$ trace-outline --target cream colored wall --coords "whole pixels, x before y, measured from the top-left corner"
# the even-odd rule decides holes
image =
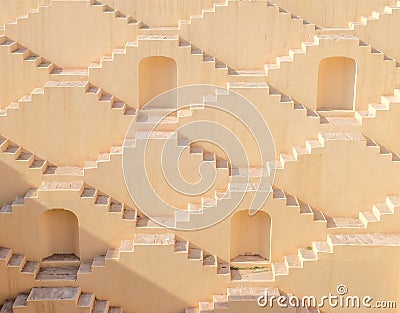
[[[376,53],[371,53],[371,47],[367,46],[360,46],[357,38],[349,36],[335,36],[316,36],[314,43],[306,48],[307,53],[294,53],[294,60],[282,60],[275,69],[275,67],[268,70],[268,82],[273,86],[292,97],[312,110],[316,110],[317,102],[318,68],[321,60],[330,57],[337,56],[341,56],[354,59],[357,65],[356,93],[355,100],[355,106],[356,110],[365,110],[369,103],[379,101],[382,95],[392,94],[394,89],[398,87],[399,77],[399,69],[394,61],[390,60],[384,60],[382,54]],[[333,90],[338,87],[332,86]],[[295,84],[291,83],[294,81],[298,82]]]
[[[277,186],[294,195],[303,201],[319,209],[330,216],[354,217],[365,208],[370,208],[375,203],[382,202],[387,194],[398,194],[396,178],[399,170],[398,163],[392,161],[392,155],[381,155],[379,146],[371,146],[366,144],[365,140],[345,138],[337,140],[329,140],[329,134],[323,148],[314,149],[312,154],[301,155],[296,162],[288,162],[284,164],[285,169],[277,171],[275,182]],[[387,179],[389,172],[392,179]]]
[[[271,221],[269,216],[262,211],[253,217],[249,215],[247,211],[241,211],[234,215],[231,221],[231,242],[230,253],[232,257],[249,254],[252,255],[259,255],[269,260],[270,258],[270,247],[271,225]]]
[[[19,109],[7,110],[7,115],[1,117],[2,121],[0,128],[0,132],[13,141],[17,142],[25,148],[54,164],[61,165],[83,166],[87,160],[96,159],[101,151],[109,151],[111,145],[121,145],[127,128],[132,118],[119,110],[110,108],[110,102],[99,100],[98,94],[87,92],[89,86],[87,82],[67,83],[61,83],[49,82],[43,90],[32,95],[32,99],[27,101],[19,101]]]
[[[105,0],[104,3],[134,17],[142,22],[146,25],[152,27],[163,27],[168,26],[177,27],[179,20],[188,20],[191,15],[201,15],[203,9],[212,9],[214,3],[224,3],[224,0],[191,0],[187,1],[181,0],[176,1],[172,0],[153,0],[144,2],[137,0],[126,1],[120,0]]]
[[[139,46],[127,45],[125,53],[114,53],[112,60],[103,60],[101,65],[89,67],[89,80],[94,84],[103,88],[131,106],[138,107],[139,99],[139,93],[137,87],[139,78],[137,72],[138,64],[142,58],[157,55],[173,58],[177,64],[177,72],[178,86],[190,84],[202,84],[208,81],[214,85],[227,86],[227,77],[226,69],[219,68],[215,70],[213,62],[203,62],[203,56],[190,54],[190,47],[178,46],[178,40],[154,38],[139,39]],[[230,88],[239,93],[250,100],[256,107],[267,122],[276,144],[276,150],[284,152],[291,151],[292,147],[303,143],[305,138],[315,136],[319,126],[319,118],[308,117],[306,110],[294,110],[294,102],[279,102],[280,96],[270,95],[269,88],[235,88]],[[195,112],[197,118],[206,116],[212,120],[221,120],[220,114],[213,114],[211,110],[204,112]],[[260,166],[256,155],[250,154],[252,166]],[[285,120],[275,119],[277,115],[285,116]],[[240,123],[233,123],[231,128],[239,127]],[[309,125],[300,129],[298,125]],[[252,147],[247,151],[254,151]]]
[[[59,253],[73,253],[77,256],[80,257],[79,232],[79,223],[77,217],[72,212],[61,209],[57,209],[55,208],[40,215],[38,223],[39,235],[40,239],[38,243],[40,247],[43,258]]]
[[[139,103],[140,107],[144,106],[149,101],[153,98],[169,90],[177,87],[177,77],[176,62],[172,59],[161,57],[149,57],[141,60],[139,64]]]
[[[211,294],[225,294],[227,286],[254,286],[273,287],[278,286],[283,291],[288,290],[298,296],[314,295],[318,297],[326,296],[329,292],[334,293],[338,284],[345,284],[351,294],[363,296],[368,295],[373,295],[375,299],[399,300],[399,295],[396,289],[397,283],[397,260],[399,256],[398,247],[395,241],[391,243],[390,237],[385,237],[379,246],[369,243],[358,242],[356,237],[353,243],[345,245],[346,239],[341,243],[332,244],[332,238],[328,238],[328,244],[334,253],[318,253],[318,261],[302,261],[300,268],[290,268],[290,275],[277,276],[275,282],[236,282],[228,283],[223,275],[217,275],[213,267],[207,268],[202,266],[201,262],[187,259],[186,253],[175,253],[173,245],[167,244],[163,245],[157,244],[135,245],[134,250],[121,253],[119,259],[106,258],[106,266],[92,267],[92,274],[78,274],[78,281],[69,281],[66,285],[80,285],[83,290],[89,290],[96,293],[97,298],[110,299],[111,305],[119,305],[123,304],[126,311],[150,312],[159,307],[148,304],[156,305],[156,299],[163,303],[163,308],[172,311],[183,310],[186,304],[191,307],[197,304],[198,299],[211,299]],[[3,275],[14,282],[13,287],[19,286],[19,290],[28,290],[39,283],[32,280],[32,275],[24,275],[5,267],[4,261],[0,260],[0,270]],[[195,288],[183,291],[179,285],[174,274],[177,270],[181,274],[181,281],[187,279],[193,282],[198,282]],[[387,277],[386,283],[377,289],[374,283],[383,277]],[[0,286],[0,294],[5,295],[9,289],[5,286]],[[103,283],[116,280],[120,283],[114,285]],[[11,298],[16,296],[16,289],[11,288]],[[143,292],[150,283],[151,292]],[[158,265],[160,257],[163,259],[163,266]],[[45,282],[46,285],[54,286],[55,282]],[[372,238],[378,238],[380,235],[372,235]],[[178,294],[172,291],[181,290]],[[355,307],[354,312],[360,310]],[[388,258],[382,258],[383,254]],[[132,281],[138,282],[132,285]]]
[[[4,24],[14,20],[18,17],[25,15],[31,10],[37,9],[38,5],[48,5],[51,0],[35,0],[21,1],[5,0],[0,1],[0,6],[2,9],[0,13],[0,24]]]
[[[9,167],[1,162],[0,167],[1,173],[7,177],[13,177],[13,181],[2,180],[0,183],[0,195],[1,205],[12,202],[18,196],[26,192],[29,188],[40,184],[40,178],[36,179],[33,179],[33,184],[29,182],[29,178],[32,179],[31,175],[25,175],[29,177],[22,177],[23,170],[19,171]],[[18,163],[14,160],[13,161],[14,163]]]
[[[319,117],[308,116],[307,112],[258,83],[266,81],[305,105],[311,110],[316,110],[318,64],[321,59],[331,56],[353,57],[357,63],[357,110],[366,110],[371,102],[380,101],[381,95],[392,94],[400,79],[393,61],[383,61],[383,55],[370,52],[371,47],[361,47],[356,39],[334,37],[316,40],[317,46],[309,47],[306,55],[294,54],[294,64],[285,62],[285,58],[277,59],[282,68],[268,71],[268,76],[253,77],[228,75],[226,68],[216,68],[214,61],[204,61],[204,56],[187,45],[180,45],[177,37],[139,37],[136,46],[138,24],[126,24],[126,20],[85,1],[54,1],[52,6],[6,27],[6,34],[58,65],[69,67],[85,67],[95,60],[89,71],[89,80],[137,109],[145,100],[140,100],[139,83],[139,62],[147,57],[158,56],[172,58],[177,63],[177,86],[202,82],[228,87],[239,92],[253,102],[268,123],[276,143],[277,153],[291,153],[294,146],[303,146],[306,139],[315,139],[322,128]],[[398,299],[397,272],[398,247],[335,246],[335,254],[319,254],[316,262],[304,262],[303,269],[290,269],[290,275],[277,277],[275,282],[230,282],[229,277],[216,274],[216,267],[205,268],[200,261],[188,260],[187,255],[176,253],[172,246],[139,245],[131,252],[123,253],[120,259],[107,259],[105,267],[94,267],[92,274],[80,274],[78,281],[62,282],[66,285],[80,285],[87,291],[95,291],[99,297],[106,298],[130,311],[146,312],[160,307],[148,307],[154,299],[166,301],[169,311],[181,311],[203,299],[210,299],[213,293],[224,293],[229,285],[276,286],[290,293],[324,295],[340,283],[346,283],[352,292],[371,294],[377,297]],[[85,93],[87,84],[64,83],[35,90],[31,96],[19,102],[19,107],[9,107],[0,124],[0,133],[52,163],[83,167],[88,160],[96,160],[100,152],[109,152],[111,146],[120,146],[131,116],[123,116],[122,110],[111,109],[109,102],[99,101],[97,95]],[[383,202],[387,195],[397,194],[398,165],[390,155],[379,154],[379,147],[351,140],[327,140],[324,148],[315,148],[311,154],[301,155],[296,162],[285,162],[284,169],[278,170],[276,186],[333,217],[357,217],[360,211],[371,210],[373,204]],[[277,51],[276,56],[289,53],[289,49],[298,48],[303,40],[312,41],[313,25],[303,26],[301,19],[291,19],[290,15],[262,2],[231,1],[228,7],[218,6],[215,12],[204,12],[202,18],[191,18],[191,24],[182,23],[181,36],[186,33],[197,47],[230,65],[237,63],[238,68],[262,68],[266,60],[256,59],[260,55],[275,63],[275,57],[263,51]],[[122,239],[132,240],[137,233],[166,233],[166,228],[136,227],[136,222],[122,219],[120,214],[109,213],[107,206],[94,205],[94,199],[80,198],[81,190],[58,190],[40,190],[38,199],[31,192],[23,205],[14,204],[12,213],[0,213],[0,245],[12,247],[15,253],[24,253],[32,260],[38,260],[55,250],[38,250],[42,229],[56,232],[61,224],[56,221],[52,227],[40,228],[39,220],[42,213],[50,209],[64,209],[72,212],[78,217],[80,254],[82,260],[90,260],[95,254],[104,253],[109,248],[118,248]],[[396,232],[398,228],[398,211],[360,229],[346,228],[327,229],[326,221],[314,221],[314,214],[305,214],[290,196],[273,194],[255,218],[267,213],[271,218],[271,262],[284,262],[285,256],[296,254],[298,249],[310,246],[313,241],[325,241],[328,233],[361,233]],[[120,153],[110,153],[110,161],[99,160],[94,168],[85,168],[82,174],[61,175],[45,175],[1,152],[0,169],[5,176],[14,178],[0,182],[0,201],[10,201],[30,188],[37,188],[42,181],[69,181],[82,180],[134,208],[124,184]],[[37,69],[35,62],[23,61],[27,55],[12,53],[3,44],[0,48],[4,70],[0,81],[1,107],[4,108],[49,80],[49,69]],[[177,235],[225,261],[236,256],[239,238],[235,237],[246,224],[235,222],[231,216],[218,225],[199,231],[188,232],[176,231]],[[190,3],[158,1],[153,3],[115,2],[111,5],[145,17],[151,26],[178,25],[178,20],[213,4],[209,1]],[[376,118],[365,118],[362,124],[354,127],[397,153],[397,109],[393,104],[390,111],[379,112]],[[36,285],[54,285],[60,282],[35,282],[32,274],[24,274],[0,260],[0,275],[9,283],[0,285],[0,302]],[[228,19],[241,25],[247,21],[263,25],[265,30],[279,28],[288,41],[249,36],[249,29],[243,33],[224,28],[221,21]],[[171,126],[172,130],[191,119],[202,117],[223,122],[223,115],[199,111]],[[350,10],[336,10],[344,22],[362,13],[359,1],[348,5]],[[241,237],[240,251],[266,240],[265,234],[253,241],[259,230],[251,228],[255,235]],[[328,14],[321,14],[321,8],[315,5],[306,13],[329,24]],[[255,191],[247,192],[239,213],[245,215]],[[190,177],[190,166],[201,161],[186,155],[182,167]],[[229,312],[251,312],[246,303],[230,306]],[[240,133],[237,122],[225,118],[232,129]],[[390,281],[376,291],[376,282],[383,278]],[[236,51],[249,51],[247,55],[227,54],[228,49]],[[216,185],[225,186],[227,178],[226,171]],[[12,16],[12,4],[4,4],[7,16]],[[99,63],[101,56],[110,54],[115,47],[121,48]],[[255,42],[261,45],[250,45],[257,50],[244,49],[243,42],[249,45]],[[362,7],[366,10],[379,3],[372,1]],[[160,19],[157,9],[168,13]],[[256,165],[258,160],[252,152],[252,165]],[[152,178],[157,182],[157,170],[153,169]],[[160,184],[163,193],[168,194],[167,186]],[[67,26],[60,35],[59,23]],[[336,131],[346,127],[330,125]],[[87,45],[88,38],[92,38],[95,44]],[[77,51],[67,50],[78,46],[82,49]],[[325,1],[326,5],[344,5]],[[240,50],[236,45],[239,37],[241,42]],[[100,27],[87,27],[89,22]],[[232,82],[245,82],[241,87]],[[173,199],[182,205],[183,199]],[[86,46],[96,47],[86,51]]]
[[[289,49],[300,48],[302,42],[311,40],[314,33],[314,25],[303,25],[302,19],[292,19],[289,13],[280,13],[278,7],[269,5],[263,1],[252,2],[248,1],[228,1],[228,6],[218,7],[215,13],[204,14],[203,18],[192,19],[190,24],[181,24],[180,36],[197,47],[204,50],[222,62],[236,69],[258,69],[263,68],[264,64],[274,62],[277,56],[286,55]],[[279,36],[274,35],[279,32]],[[280,40],[285,37],[285,41]]]
[[[91,275],[80,275],[79,279],[85,288],[99,291],[98,297],[103,297],[107,294],[113,294],[115,303],[127,303],[123,306],[127,311],[152,312],[159,309],[159,304],[163,303],[163,309],[173,312],[180,311],[186,307],[197,302],[199,298],[209,297],[210,291],[214,293],[223,291],[229,279],[229,275],[216,275],[216,267],[204,267],[201,260],[187,260],[187,253],[175,253],[173,245],[134,245],[134,252],[120,253],[120,259],[106,259],[106,266],[95,269]],[[99,279],[103,281],[114,280],[117,276],[118,293],[115,292],[115,286],[111,285],[101,287],[96,283]],[[187,288],[185,281],[189,284],[196,280],[196,288]],[[177,279],[177,272],[182,273],[188,273],[189,275],[181,276]],[[162,266],[158,266],[160,260],[162,260]],[[140,264],[147,264],[146,268]],[[151,292],[142,292],[147,289]],[[132,281],[137,282],[132,285]],[[140,296],[135,298],[135,294]],[[127,298],[132,299],[127,302]],[[133,263],[137,265],[132,267]]]
[[[375,140],[384,147],[390,151],[394,153],[400,153],[400,146],[399,142],[396,138],[400,131],[399,127],[400,123],[399,118],[399,109],[397,104],[400,104],[400,99],[393,98],[393,103],[389,106],[390,110],[379,110],[375,117],[370,118],[368,117],[363,119],[362,122],[363,132],[366,136]]]
[[[356,86],[356,64],[353,59],[340,57],[331,57],[322,60],[319,65],[318,74],[317,108],[320,110],[335,109],[341,109],[354,110],[354,93]]]
[[[21,53],[14,52],[18,47],[16,43],[12,45],[5,45],[4,43],[8,39],[0,37],[0,42],[3,43],[0,47],[0,66],[2,70],[0,73],[0,109],[4,109],[13,102],[17,102],[22,97],[30,94],[35,88],[42,87],[49,79],[49,74],[51,70],[51,67],[40,67],[41,60],[25,60],[28,56]],[[11,76],[14,79],[10,79]]]
[[[125,46],[126,41],[136,40],[138,24],[133,22],[128,23],[128,18],[116,17],[114,12],[103,12],[104,8],[100,5],[93,5],[88,1],[53,1],[49,7],[40,7],[39,12],[30,14],[28,19],[20,20],[15,24],[5,24],[5,35],[38,53],[63,68],[87,68],[91,62],[98,60],[103,56],[110,54],[114,48]]]
[[[358,21],[363,16],[370,16],[373,10],[382,11],[385,5],[395,5],[397,0],[355,0],[351,1],[343,0],[328,0],[324,1],[314,0],[303,0],[299,1],[283,0],[275,0],[274,2],[290,12],[303,18],[308,21],[323,27],[348,27],[349,22]]]
[[[221,68],[215,69],[215,62],[203,62],[203,54],[191,54],[191,46],[180,46],[179,41],[177,37],[154,36],[144,36],[138,38],[138,46],[134,43],[127,44],[124,51],[114,51],[113,55],[111,59],[103,59],[101,64],[93,65],[89,67],[89,78],[90,82],[106,90],[131,106],[137,108],[139,107],[139,76],[138,71],[140,61],[144,58],[154,56],[161,56],[170,58],[175,60],[177,69],[177,87],[192,84],[208,84],[220,86],[226,86],[227,69]]]
[[[400,12],[398,8],[397,9],[393,9],[392,13],[386,12],[383,14],[379,14],[379,16],[376,20],[375,18],[368,19],[366,24],[363,23],[353,24],[354,34],[362,40],[370,44],[387,55],[400,61],[400,51],[399,47],[400,43],[399,37],[395,35],[396,31],[396,27],[400,21]]]
[[[12,246],[15,252],[25,254],[29,260],[40,260],[49,254],[43,255],[44,251],[49,251],[48,244],[44,241],[44,247],[41,246],[41,228],[40,222],[42,213],[52,209],[64,209],[70,211],[76,215],[79,223],[79,234],[69,234],[72,236],[79,236],[80,256],[82,260],[88,260],[92,259],[94,255],[103,253],[109,248],[118,247],[122,238],[128,239],[133,236],[135,231],[134,222],[126,219],[122,219],[122,213],[109,213],[109,206],[95,204],[93,198],[81,198],[82,188],[78,189],[64,190],[39,191],[38,197],[34,193],[25,197],[24,204],[13,206],[13,213],[1,215],[1,230],[2,240],[1,245],[6,246]],[[13,233],[13,229],[19,229],[20,222],[24,220],[24,229],[29,236],[21,236],[20,230],[18,232],[19,235],[8,236],[8,234]],[[99,220],[93,224],[93,216],[98,216]],[[57,224],[57,219],[50,222]],[[52,238],[57,238],[55,233]]]
[[[231,88],[250,101],[257,109],[267,124],[274,141],[276,153],[288,153],[292,152],[293,146],[297,146],[304,145],[304,138],[315,138],[320,128],[320,117],[313,115],[309,115],[305,107],[302,109],[295,109],[295,105],[293,101],[281,101],[281,94],[275,96],[269,88]],[[278,115],[285,118],[277,118]]]

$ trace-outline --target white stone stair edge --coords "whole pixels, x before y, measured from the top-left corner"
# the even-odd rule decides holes
[[[105,254],[95,256],[91,265],[104,267],[106,266],[107,259],[120,259],[122,253],[135,253],[135,246],[149,246],[166,245],[173,246],[174,250],[173,253],[184,253],[187,257],[188,260],[202,261],[202,266],[212,266],[218,269],[220,265],[228,264],[226,262],[222,261],[215,255],[210,254],[204,249],[194,246],[188,241],[179,237],[175,234],[169,233],[156,234],[140,233],[136,233],[133,239],[125,240],[121,240],[120,246],[116,249],[108,249]],[[209,257],[213,257],[215,263],[211,264],[204,264],[205,259]],[[195,256],[191,258],[191,250],[195,250],[199,257]],[[97,261],[98,265],[95,265]],[[184,251],[182,248],[183,245]]]
[[[390,111],[393,105],[394,106],[400,103],[400,89],[395,89],[393,95],[387,96],[381,96],[381,102],[378,104],[374,104],[370,103],[368,106],[368,110],[366,111],[356,111],[355,113],[355,117],[358,121],[362,123],[363,118],[376,118],[380,111]]]
[[[47,8],[51,5],[41,4],[35,8],[28,10],[26,13],[19,16],[12,20],[10,20],[5,24],[18,24],[18,21],[26,19],[28,19],[30,15],[37,14],[39,14],[45,8]]]
[[[359,21],[353,22],[349,22],[349,27],[354,30],[358,25],[364,26],[368,25],[371,22],[379,20],[383,16],[385,16],[393,14],[393,10],[400,9],[400,2],[398,1],[396,5],[390,6],[385,4],[384,11],[375,11],[377,10],[372,11],[370,15],[368,16],[361,16]]]
[[[60,182],[61,184],[70,185],[72,189],[68,189],[64,188],[60,189],[47,189],[46,185],[47,186],[51,186],[51,184],[56,184],[58,183],[53,181],[51,182],[44,182],[36,189],[30,189],[22,196],[18,196],[10,203],[4,203],[0,209],[0,214],[5,213],[9,213],[11,214],[16,206],[21,207],[25,205],[25,199],[40,199],[40,192],[54,192],[59,190],[77,192],[79,193],[79,199],[86,198],[93,198],[93,205],[97,205],[96,201],[97,201],[99,196],[103,196],[107,198],[107,203],[102,205],[107,205],[110,210],[114,204],[120,207],[120,211],[108,211],[108,213],[117,213],[121,215],[121,219],[125,219],[134,222],[136,226],[137,220],[137,210],[132,208],[128,206],[123,202],[117,200],[111,196],[95,188],[93,188],[87,185],[82,181],[70,183],[64,182]],[[85,191],[91,190],[95,191],[89,196],[84,196]],[[133,211],[133,216],[125,216],[129,211]]]
[[[199,19],[203,19],[206,12],[207,13],[215,13],[217,8],[220,7],[226,7],[230,5],[228,4],[235,1],[229,0],[225,0],[224,3],[214,3],[213,8],[209,9],[203,9],[200,15],[191,15],[189,19],[187,20],[179,20],[179,29],[182,24],[187,24],[191,23],[194,19],[198,20]],[[305,20],[302,18],[293,14],[282,8],[278,5],[270,1],[267,1],[266,4],[269,7],[275,8],[278,14],[290,14],[291,19],[298,19],[302,21],[303,21],[303,25],[312,25],[316,28],[318,27],[316,24],[310,23]]]
[[[77,308],[88,308],[92,311],[96,306],[97,302],[107,302],[107,308],[111,310],[106,312],[111,312],[112,309],[121,309],[121,308],[110,306],[108,300],[99,300],[96,298],[94,293],[86,293],[82,291],[80,287],[33,287],[27,292],[22,293],[18,293],[17,297],[13,300],[6,301],[4,305],[0,306],[1,312],[11,312],[12,310],[21,309],[27,307],[28,303],[34,299],[35,302],[41,301],[58,301],[73,300],[75,303]],[[40,298],[41,294],[44,297],[41,299],[37,299],[38,295]]]
[[[393,162],[397,161],[398,154],[394,153],[382,146],[374,140],[366,137],[360,133],[342,132],[334,133],[330,133],[318,132],[318,140],[308,139],[304,146],[293,146],[293,152],[289,154],[279,154],[279,159],[268,163],[267,168],[269,172],[273,169],[278,170],[283,170],[285,167],[285,163],[290,162],[294,162],[298,161],[301,157],[305,155],[309,155],[313,153],[313,149],[318,149],[326,146],[327,142],[334,140],[352,140],[358,142],[365,142],[365,146],[375,148],[379,147],[380,148],[378,153],[381,155],[391,155]]]
[[[352,35],[351,36],[339,35],[323,35],[316,34],[314,37],[314,41],[310,42],[306,41],[301,43],[301,49],[289,49],[289,55],[278,56],[275,63],[271,63],[265,64],[264,68],[268,77],[269,70],[279,70],[282,63],[293,63],[296,55],[304,55],[308,53],[308,49],[319,46],[320,40],[328,40],[331,38],[353,38],[357,40],[359,47],[368,48],[370,49],[370,53],[377,53],[382,55],[384,61],[392,61],[395,67],[399,67],[399,66],[396,60],[386,55],[382,52],[373,47],[369,44],[361,40],[357,37]]]
[[[122,48],[116,48],[112,51],[111,56],[102,56],[99,63],[93,62],[88,68],[102,68],[105,62],[113,62],[117,56],[122,55],[126,55],[128,48],[133,47],[138,48],[140,45],[140,41],[152,38],[152,39],[157,40],[163,40],[167,39],[176,41],[178,47],[186,49],[189,51],[189,54],[193,54],[193,45],[188,42],[184,42],[180,40],[179,36],[167,36],[145,35],[139,35],[136,41],[132,42],[128,41],[124,44],[126,45]],[[215,57],[211,57],[208,61],[206,55],[203,50],[197,49],[195,50],[200,52],[203,56],[203,62],[213,62],[215,70],[223,70],[228,71],[228,67],[226,64],[219,62]]]
[[[115,18],[125,18],[128,24],[131,23],[136,24],[140,27],[143,23],[142,22],[137,20],[133,17],[129,15],[125,14],[119,10],[116,9],[106,4],[104,4],[100,1],[96,0],[90,0],[90,5],[93,6],[102,6],[104,9],[103,13],[111,13],[115,15]]]

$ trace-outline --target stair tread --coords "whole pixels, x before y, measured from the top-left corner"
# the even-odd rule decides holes
[[[228,288],[227,291],[227,296],[229,300],[229,301],[233,301],[252,300],[256,299],[260,296],[267,294],[270,296],[280,297],[280,293],[278,289],[277,288],[273,288],[253,287],[242,286],[240,287]]]
[[[3,247],[0,247],[0,260],[2,260],[6,259],[6,258],[9,254],[11,251],[11,249]]]
[[[7,266],[18,267],[22,265],[25,259],[25,255],[21,254],[13,254],[10,259]]]
[[[400,246],[400,234],[334,234],[330,234],[329,237],[334,245],[357,245],[378,246],[378,245],[385,246]]]
[[[39,270],[38,274],[36,276],[36,280],[66,280],[70,281],[73,280],[73,281],[77,280],[77,275],[79,268],[80,267],[41,267]]]
[[[273,263],[272,265],[274,272],[274,273],[276,276],[281,275],[287,275],[288,273],[288,269],[285,263],[281,262],[283,263]]]
[[[40,187],[37,189],[40,191],[61,190],[79,190],[82,188],[83,184],[83,182],[75,181],[77,182],[46,182],[42,183]]]
[[[301,262],[298,255],[288,255],[290,256],[285,256],[285,258],[286,262],[289,267],[301,267]]]
[[[6,300],[2,306],[1,305],[0,313],[13,313],[13,304],[14,302],[10,300]]]
[[[36,261],[27,261],[24,266],[21,272],[24,273],[35,273],[39,267],[40,263]]]
[[[79,297],[77,306],[80,307],[91,307],[94,301],[94,297],[95,297],[93,293],[81,293]]]
[[[73,300],[77,301],[80,294],[80,287],[33,287],[29,295],[28,300],[39,301],[39,300],[43,301],[48,300],[56,301],[59,300],[63,301],[68,300]]]
[[[135,234],[134,241],[135,244],[146,245],[171,245],[175,244],[175,235],[173,234]]]
[[[92,313],[107,313],[109,306],[109,302],[106,300],[98,300],[96,299],[93,306]]]
[[[327,218],[327,227],[330,228],[363,228],[365,227],[361,220],[357,218]]]
[[[13,305],[13,307],[25,307],[27,304],[27,300],[29,296],[29,294],[27,293],[19,293]]]

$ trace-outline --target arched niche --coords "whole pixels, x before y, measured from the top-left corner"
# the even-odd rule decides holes
[[[139,106],[141,107],[155,97],[169,90],[177,87],[177,68],[175,60],[171,58],[162,56],[153,56],[151,57],[147,57],[142,59],[139,64]]]
[[[356,83],[356,63],[354,59],[345,57],[331,57],[323,59],[319,64],[318,73],[317,107],[317,110],[325,111],[336,110],[354,110]]]
[[[257,214],[250,216],[247,210],[241,211],[234,214],[231,221],[231,260],[235,262],[255,262],[259,261],[264,262],[270,260],[271,240],[271,217],[266,213],[260,210]]]
[[[79,225],[78,220],[74,213],[63,209],[52,209],[41,214],[39,218],[39,231],[40,243],[43,259],[54,254],[74,254],[79,257],[80,256],[79,243]]]

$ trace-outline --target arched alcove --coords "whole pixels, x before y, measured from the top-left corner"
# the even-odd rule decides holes
[[[356,63],[354,59],[343,57],[331,57],[321,60],[318,70],[318,80],[317,103],[317,110],[354,110],[356,81]]]
[[[169,57],[157,56],[153,56],[151,57],[147,57],[142,59],[139,64],[139,106],[141,107],[153,98],[169,90],[177,87],[177,68],[175,60]]]
[[[40,244],[43,258],[56,254],[74,254],[79,257],[80,256],[79,247],[79,227],[78,220],[74,213],[63,209],[55,209],[43,212],[39,218],[39,228]]]
[[[271,218],[267,213],[260,211],[257,214],[250,216],[247,211],[239,211],[232,217],[231,224],[231,259],[236,262],[245,262],[249,261],[253,262],[260,261],[270,261],[271,224]]]

